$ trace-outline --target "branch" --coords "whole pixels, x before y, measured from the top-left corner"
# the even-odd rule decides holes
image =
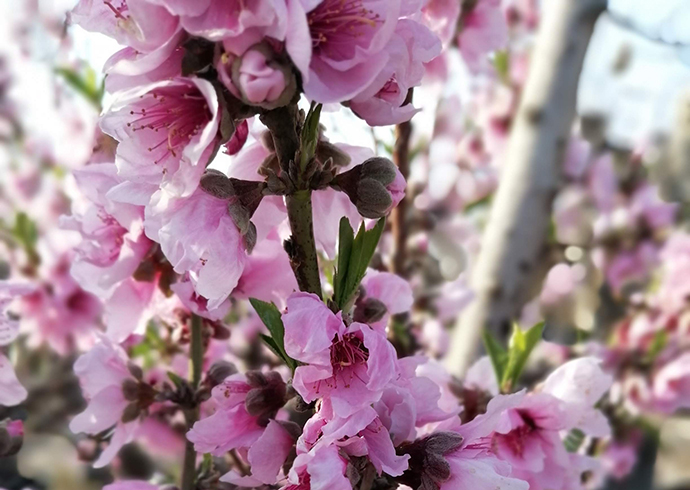
[[[301,291],[307,291],[322,296],[318,260],[313,229],[313,214],[311,196],[308,180],[304,176],[305,168],[301,168],[298,161],[301,143],[300,138],[300,115],[295,104],[268,111],[260,116],[261,120],[268,128],[272,136],[281,169],[291,180],[297,190],[286,196],[287,213],[292,235],[285,243],[285,249],[289,256],[291,265]]]
[[[553,200],[561,184],[561,168],[575,113],[577,87],[587,47],[596,21],[607,5],[606,0],[551,0],[545,8],[544,16],[535,45],[532,65],[516,117],[503,164],[503,173],[483,238],[481,251],[472,272],[471,285],[476,297],[457,321],[446,362],[452,373],[462,374],[480,350],[481,332],[485,326],[497,337],[505,340],[510,332],[511,321],[518,316],[523,305],[529,298],[529,287],[541,258],[548,232]]]
[[[191,364],[191,380],[194,393],[198,387],[201,380],[203,365],[204,348],[202,334],[202,318],[193,314],[191,321],[190,350]],[[196,453],[193,443],[185,438],[185,451],[182,474],[181,490],[192,490],[195,488],[196,466]],[[198,405],[193,408],[184,411],[185,421],[188,429],[190,430],[199,417],[199,409]]]
[[[394,242],[392,265],[392,271],[397,274],[403,277],[407,277],[406,262],[406,250],[408,234],[407,225],[407,213],[408,201],[407,194],[391,212],[392,233]],[[411,121],[406,121],[395,126],[396,138],[393,151],[393,161],[407,182],[410,170],[409,153],[412,128]],[[412,104],[412,90],[410,90],[406,99],[403,105]]]

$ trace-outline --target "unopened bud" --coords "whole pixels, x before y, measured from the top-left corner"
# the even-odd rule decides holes
[[[122,384],[122,390],[124,398],[128,401],[137,401],[139,397],[139,382],[134,379],[130,378],[126,378]]]
[[[399,449],[399,454],[406,454],[410,456],[408,469],[401,476],[396,478],[397,482],[410,486],[414,489],[427,488],[440,488],[441,484],[449,480],[451,476],[451,467],[444,457],[460,448],[464,438],[455,432],[437,432],[411,443],[403,444]]]
[[[286,401],[287,386],[278,372],[273,372],[263,373],[256,371],[251,371],[246,374],[248,382],[252,388],[247,394],[245,401],[245,406],[249,414],[253,416],[259,417],[260,421],[267,423],[268,419],[274,416],[279,409],[283,407]]]
[[[380,157],[374,157],[346,172],[335,177],[331,186],[346,193],[363,217],[374,219],[383,217],[395,206],[400,202],[404,196],[406,184],[404,178],[395,165],[390,160]]]
[[[339,167],[345,167],[349,165],[351,161],[351,157],[344,151],[339,148],[335,145],[329,142],[321,140],[317,144],[315,154],[317,158],[320,162],[324,163],[330,160],[332,161],[334,166]]]
[[[137,402],[133,402],[126,406],[121,417],[121,422],[126,423],[131,422],[135,420],[141,415],[142,411],[140,407]]]
[[[356,308],[354,314],[353,320],[360,323],[371,324],[381,320],[387,312],[387,309],[385,304],[376,298],[370,297],[357,302]]]
[[[207,375],[207,379],[209,383],[212,387],[216,386],[220,384],[229,376],[233,374],[237,373],[237,369],[234,364],[226,361],[218,361],[211,365]]]
[[[287,105],[294,98],[297,88],[296,78],[292,66],[287,59],[276,54],[271,47],[264,43],[260,43],[251,47],[241,56],[234,60],[232,66],[232,83],[240,95],[240,99],[247,104],[261,107],[268,110]]]

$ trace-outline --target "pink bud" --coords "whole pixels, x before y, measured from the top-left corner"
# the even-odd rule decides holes
[[[246,96],[248,100],[254,103],[271,102],[276,100],[282,93],[286,86],[285,78],[281,70],[276,69],[268,64],[268,61],[264,55],[258,51],[254,50],[250,50],[243,56],[239,71],[239,86]]]

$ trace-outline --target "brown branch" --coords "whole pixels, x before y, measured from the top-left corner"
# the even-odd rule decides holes
[[[400,202],[391,212],[391,227],[394,243],[393,256],[391,265],[393,272],[403,277],[407,277],[407,259],[406,252],[408,233],[407,225],[408,205],[409,201],[406,195]],[[410,172],[410,163],[409,159],[410,143],[412,131],[412,123],[408,121],[396,125],[395,132],[396,138],[393,150],[393,161],[407,182]],[[410,90],[403,105],[412,103],[412,97],[413,91]]]

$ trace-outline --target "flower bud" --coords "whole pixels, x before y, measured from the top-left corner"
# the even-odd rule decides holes
[[[402,476],[396,478],[397,482],[410,486],[414,489],[425,488],[439,488],[442,483],[450,479],[451,475],[450,466],[444,456],[455,451],[461,447],[463,440],[462,436],[453,432],[437,432],[411,443],[403,444],[399,449],[399,454],[406,454],[410,455],[409,469],[404,472]]]
[[[212,387],[218,385],[224,381],[227,377],[233,374],[237,373],[237,369],[234,364],[226,361],[218,361],[211,365],[207,375],[207,379],[209,383]]]
[[[385,304],[376,298],[370,297],[357,302],[356,308],[354,314],[353,320],[360,323],[371,324],[381,320],[387,312]]]
[[[245,406],[249,414],[260,418],[260,423],[268,423],[268,419],[272,418],[277,412],[286,403],[287,387],[279,373],[273,371],[266,373],[255,371],[251,371],[246,374],[248,382],[252,388],[247,394],[245,401]]]
[[[23,434],[24,436],[23,423],[21,420],[4,419],[0,424],[0,458],[14,455],[21,449],[23,442]]]
[[[296,78],[289,62],[276,54],[267,44],[257,44],[248,49],[242,56],[235,58],[232,64],[232,83],[239,94],[241,100],[250,105],[258,106],[268,110],[287,105],[292,100],[296,92]]]
[[[345,173],[338,175],[330,185],[336,189],[345,192],[363,217],[374,219],[380,218],[388,214],[392,208],[396,206],[404,196],[406,184],[404,178],[395,165],[390,160],[380,157],[373,157]]]

